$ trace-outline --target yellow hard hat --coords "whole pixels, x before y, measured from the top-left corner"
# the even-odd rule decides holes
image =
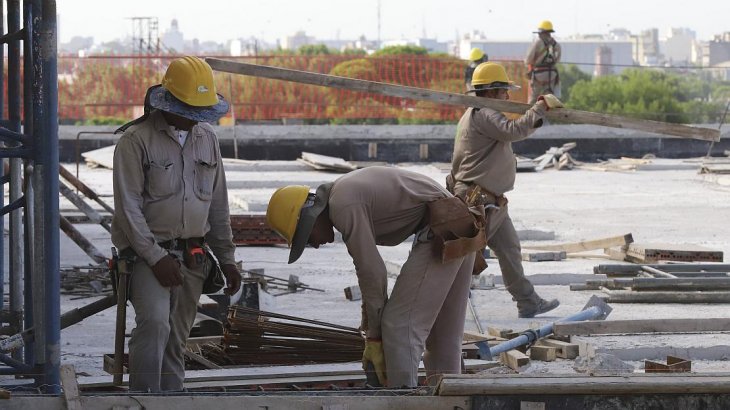
[[[266,216],[268,225],[277,233],[287,240],[287,244],[291,245],[294,237],[302,208],[309,194],[309,187],[300,185],[293,185],[280,188],[274,192],[268,204]]]
[[[480,59],[484,56],[484,52],[481,49],[477,48],[472,48],[472,49],[469,55],[469,60],[472,61],[476,61]]]
[[[552,22],[548,20],[543,20],[538,26],[538,31],[541,32],[554,32],[553,26]]]
[[[497,89],[501,88],[508,89],[519,89],[520,87],[514,84],[509,78],[504,67],[500,64],[492,62],[486,62],[477,66],[473,74],[471,83],[475,90],[470,90],[470,92],[487,89]]]
[[[171,93],[175,97],[181,101],[191,106],[198,107],[213,106],[219,103],[213,78],[212,69],[206,62],[199,58],[192,56],[186,56],[171,62],[162,80],[162,86]]]

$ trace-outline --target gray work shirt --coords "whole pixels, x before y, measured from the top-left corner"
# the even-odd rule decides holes
[[[456,134],[452,163],[452,171],[455,181],[459,181],[477,185],[497,195],[501,195],[513,189],[516,173],[516,162],[512,148],[512,142],[525,139],[531,135],[537,127],[541,126],[546,110],[540,105],[534,105],[522,116],[515,120],[510,120],[501,112],[487,108],[468,108],[459,121]]]
[[[375,245],[394,246],[400,244],[426,224],[427,203],[432,201],[451,196],[445,189],[429,177],[416,173],[389,167],[370,167],[354,171],[336,180],[331,190],[328,205],[329,216],[335,228],[340,232],[354,263],[363,300],[367,322],[367,337],[380,337],[380,320],[387,297],[387,272],[384,262]]]
[[[221,264],[235,264],[226,183],[218,141],[210,124],[199,123],[190,130],[183,147],[159,111],[153,111],[146,120],[127,129],[118,142],[115,149],[113,175],[115,211],[112,223],[112,242],[120,250],[130,247],[152,267],[168,252],[157,244],[171,239],[204,237]]]

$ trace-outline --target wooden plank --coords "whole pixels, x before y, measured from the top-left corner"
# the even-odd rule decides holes
[[[59,370],[60,372],[60,379],[63,390],[63,395],[67,410],[82,410],[83,406],[81,401],[78,384],[75,371],[73,365],[61,365]]]
[[[623,246],[633,242],[632,234],[630,233],[625,235],[592,240],[570,243],[554,245],[531,246],[531,249],[550,251],[562,251],[568,253],[580,252],[614,247],[615,246]]]
[[[515,332],[511,329],[505,329],[493,327],[487,327],[487,334],[493,336],[501,338],[509,339],[509,337],[507,337]]]
[[[377,82],[268,66],[229,61],[213,58],[205,58],[214,70],[225,72],[301,83],[357,91],[438,103],[443,104],[484,108],[486,107],[501,111],[524,114],[532,105],[505,100],[498,100],[466,95]],[[549,120],[567,123],[590,124],[619,128],[639,130],[659,134],[710,141],[719,141],[719,130],[676,124],[581,111],[563,108],[549,110],[546,114]]]
[[[691,372],[691,361],[681,358],[673,356],[667,356],[667,364],[649,360],[645,360],[645,373],[676,373]]]
[[[665,272],[671,273],[676,272],[721,272],[725,273],[730,272],[730,264],[710,263],[678,263],[674,264],[646,264],[642,265],[628,264],[601,264],[594,267],[594,274],[635,274],[641,270],[643,266],[647,266],[659,269]]]
[[[463,333],[463,342],[466,343],[474,343],[482,341],[495,340],[495,337],[490,335],[481,334],[465,331]]]
[[[486,377],[482,375],[448,375],[443,377],[437,389],[437,393],[442,396],[501,395],[525,395],[566,394],[585,395],[592,394],[605,395],[608,391],[612,394],[726,394],[730,389],[730,377],[726,374],[719,375],[693,374],[632,374],[617,376],[595,376],[587,377],[583,375],[551,375],[542,377],[534,375],[499,375],[499,377]]]
[[[652,291],[661,290],[684,291],[703,291],[701,290],[711,291],[730,290],[730,278],[633,278],[631,288],[637,291]]]
[[[520,371],[520,368],[529,365],[530,358],[523,353],[517,350],[510,350],[506,352],[500,353],[500,362],[504,364],[510,368],[516,371]]]
[[[661,291],[626,292],[620,291],[609,291],[606,300],[609,303],[684,303],[688,304],[695,303],[730,303],[730,292],[683,292]]]
[[[653,319],[621,320],[594,320],[574,322],[556,322],[553,326],[554,335],[579,335],[657,333],[683,333],[706,332],[725,332],[730,331],[730,318],[707,318],[705,319],[663,319],[659,320]]]
[[[548,346],[531,346],[530,349],[530,359],[533,360],[544,361],[549,362],[555,360],[557,356],[557,348]]]
[[[556,356],[560,358],[568,359],[572,359],[576,358],[579,354],[579,345],[549,338],[546,338],[538,340],[537,345],[552,347],[556,348]]]
[[[565,251],[538,251],[522,250],[522,260],[530,262],[553,261],[560,261],[566,259],[567,255]]]

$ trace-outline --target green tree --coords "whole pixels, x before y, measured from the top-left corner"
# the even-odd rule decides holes
[[[568,103],[570,100],[570,93],[574,84],[581,80],[590,81],[592,76],[582,71],[574,64],[569,64],[567,65],[559,65],[558,69],[559,71],[561,86],[561,99],[564,103]]]
[[[306,55],[310,56],[315,55],[326,55],[339,54],[337,51],[329,48],[323,44],[314,44],[312,45],[305,45],[300,47],[297,51],[297,55]]]
[[[398,46],[391,46],[385,47],[373,53],[374,57],[388,56],[401,55],[421,55],[425,56],[428,55],[428,50],[424,47],[409,45],[400,45]]]

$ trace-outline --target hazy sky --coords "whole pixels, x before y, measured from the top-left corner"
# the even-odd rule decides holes
[[[419,0],[380,0],[381,40],[419,37],[425,34],[443,41],[455,39],[456,35],[480,29],[491,39],[530,39],[538,23],[545,19],[553,21],[557,37],[579,34],[605,33],[612,28],[626,28],[636,33],[655,26],[663,37],[670,27],[686,27],[695,31],[699,40],[707,40],[730,29],[730,0],[714,0],[675,1],[669,0],[618,0],[610,1],[577,0],[529,1],[523,0],[479,1]],[[370,39],[377,39],[377,0],[241,0],[237,1],[225,0],[113,0],[57,0],[61,41],[66,43],[72,36],[93,36],[97,42],[131,35],[132,25],[129,16],[152,16],[160,18],[160,34],[168,28],[172,19],[176,18],[186,39],[214,40],[221,42],[229,39],[255,36],[271,42],[300,30],[321,39],[353,39],[363,35]]]

